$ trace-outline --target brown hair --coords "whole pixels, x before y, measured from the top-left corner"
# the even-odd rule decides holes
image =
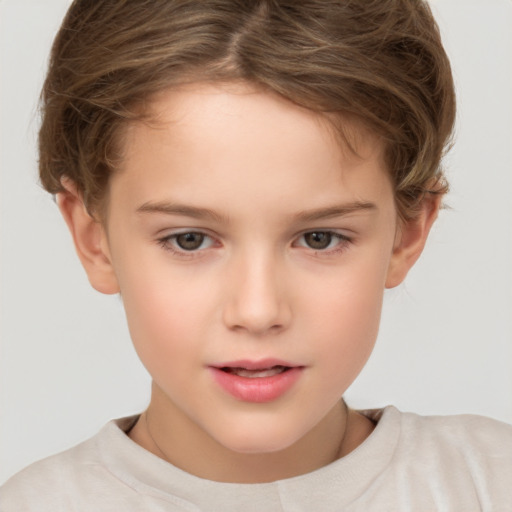
[[[295,103],[336,119],[348,114],[359,119],[385,141],[387,163],[393,180],[398,211],[403,218],[413,217],[415,208],[427,192],[445,193],[447,187],[439,165],[450,138],[455,114],[455,97],[449,62],[441,43],[439,31],[427,3],[417,0],[74,0],[53,45],[48,73],[41,96],[42,124],[39,135],[40,175],[43,186],[51,193],[62,191],[61,178],[66,175],[75,182],[87,206],[92,210],[100,206],[119,153],[119,133],[126,121],[143,118],[145,103],[156,93],[188,81],[243,80],[276,92]]]

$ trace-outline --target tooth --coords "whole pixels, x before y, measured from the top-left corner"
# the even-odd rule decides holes
[[[241,377],[252,378],[257,378],[270,377],[278,374],[284,372],[286,368],[283,366],[275,366],[267,369],[255,370],[250,370],[243,368],[230,368],[229,372]]]

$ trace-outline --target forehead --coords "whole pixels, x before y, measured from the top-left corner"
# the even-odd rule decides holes
[[[275,196],[301,198],[308,189],[321,201],[331,194],[334,182],[353,195],[364,195],[365,189],[374,188],[373,194],[389,182],[383,161],[382,144],[378,138],[352,119],[341,119],[346,142],[333,127],[328,117],[298,106],[274,93],[263,91],[245,84],[193,84],[159,94],[148,105],[148,121],[132,123],[125,132],[123,158],[118,172],[113,177],[113,187],[124,188],[123,194],[137,195],[137,201],[152,200],[156,190],[160,193],[185,194],[192,200],[212,201],[214,197],[209,192],[214,186],[216,197],[234,197],[244,193],[249,198],[259,194],[262,202]],[[130,189],[126,185],[137,182],[137,186]]]
[[[145,113],[143,127],[164,130],[172,124],[177,127],[180,122],[184,126],[199,118],[201,126],[207,127],[211,120],[217,123],[224,117],[235,128],[235,123],[246,124],[244,134],[250,126],[250,122],[265,116],[268,128],[272,128],[278,121],[284,122],[287,133],[295,134],[294,126],[304,128],[306,118],[314,131],[322,131],[324,136],[329,134],[339,146],[338,150],[349,156],[358,156],[362,158],[372,158],[376,152],[382,153],[384,146],[382,140],[376,133],[366,126],[362,120],[348,113],[332,113],[315,111],[298,105],[275,92],[244,81],[228,81],[224,82],[198,82],[174,87],[155,95],[144,105]],[[141,123],[134,122],[129,125],[130,130],[141,128]]]

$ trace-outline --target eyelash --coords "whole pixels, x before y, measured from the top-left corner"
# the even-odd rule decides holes
[[[298,241],[308,235],[317,234],[321,234],[328,235],[330,238],[329,242],[331,242],[336,238],[338,243],[332,248],[316,249],[312,247],[304,245],[300,246],[313,251],[314,251],[315,255],[324,255],[326,256],[339,253],[347,249],[348,245],[352,243],[352,239],[342,234],[335,231],[327,230],[311,230],[313,231],[308,231],[302,234],[298,237]]]
[[[157,240],[158,244],[165,250],[170,252],[175,255],[182,258],[191,258],[198,257],[203,250],[215,245],[215,240],[209,235],[200,231],[183,231],[162,237]],[[302,247],[311,250],[317,255],[324,255],[326,256],[336,254],[347,249],[349,245],[353,243],[353,239],[335,231],[327,230],[312,230],[303,233],[295,239],[293,247]],[[313,233],[320,234],[327,234],[330,238],[330,243],[334,239],[338,239],[338,243],[332,248],[318,249],[305,245],[296,245],[298,240]],[[188,250],[178,247],[176,241],[179,236],[190,235],[190,234],[199,235],[211,240],[211,244],[207,248],[201,249],[200,247],[192,250]]]
[[[184,231],[180,232],[160,238],[157,241],[160,246],[165,250],[170,252],[175,255],[179,257],[186,258],[193,258],[198,256],[201,251],[200,248],[193,250],[189,250],[183,249],[178,247],[176,241],[179,236],[194,234],[195,235],[199,235],[204,237],[204,239],[209,239],[213,241],[212,246],[215,243],[212,237],[203,232],[199,231]]]

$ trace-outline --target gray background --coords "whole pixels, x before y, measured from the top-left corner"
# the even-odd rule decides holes
[[[452,209],[442,212],[424,254],[404,285],[386,293],[382,327],[376,349],[366,368],[346,395],[351,405],[360,408],[383,406],[391,402],[402,409],[426,414],[477,413],[512,422],[512,83],[512,3],[508,0],[437,0],[432,2],[454,69],[459,98],[456,147],[445,162],[453,189],[447,200]],[[30,462],[66,448],[95,433],[108,419],[142,411],[149,398],[149,379],[132,349],[119,298],[97,294],[89,285],[73,251],[70,238],[51,198],[37,186],[35,142],[37,125],[36,105],[50,44],[69,2],[65,0],[3,0],[0,4],[0,71],[1,211],[0,482]]]

